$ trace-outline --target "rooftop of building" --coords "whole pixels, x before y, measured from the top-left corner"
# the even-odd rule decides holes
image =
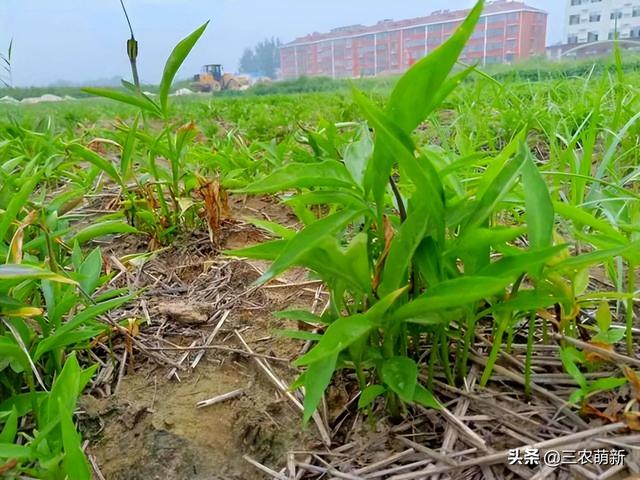
[[[311,34],[298,38],[291,42],[284,45],[284,47],[352,36],[364,35],[365,34],[397,30],[414,26],[439,23],[451,21],[464,20],[470,9],[461,9],[459,10],[437,10],[426,16],[396,21],[389,19],[381,20],[377,24],[367,26],[359,24],[334,28],[330,32],[324,33],[315,32]],[[503,13],[514,11],[527,11],[547,14],[546,11],[530,6],[523,2],[514,0],[495,0],[486,4],[482,15]]]

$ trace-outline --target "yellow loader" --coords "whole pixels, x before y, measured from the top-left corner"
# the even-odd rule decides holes
[[[226,90],[241,90],[249,87],[249,80],[244,77],[234,76],[233,74],[223,73],[222,65],[218,64],[209,64],[202,67],[201,73],[194,76],[192,87],[193,91],[204,92],[214,92]]]

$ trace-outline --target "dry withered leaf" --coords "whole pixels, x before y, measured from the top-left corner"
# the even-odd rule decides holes
[[[220,235],[222,220],[226,219],[230,217],[230,211],[228,203],[228,194],[217,179],[213,180],[208,180],[202,177],[198,176],[198,180],[201,185],[197,192],[202,199],[204,204],[204,215],[207,222],[210,239],[213,245],[218,245]]]
[[[640,402],[640,378],[637,376],[636,372],[627,366],[626,365],[623,369],[625,375],[633,389],[634,395],[637,401]]]
[[[197,129],[196,123],[192,120],[178,128],[178,134],[182,133],[182,134],[194,131],[198,130]]]
[[[10,243],[10,259],[11,263],[20,264],[22,261],[23,251],[24,229],[35,221],[38,212],[34,210],[29,213],[20,223]]]
[[[4,475],[5,474],[17,466],[17,460],[15,459],[11,459],[4,464],[0,466],[0,475]]]
[[[388,255],[390,250],[392,241],[395,235],[395,232],[389,219],[385,214],[384,219],[384,248],[379,260],[376,265],[375,273],[373,281],[373,291],[375,292],[380,284],[382,272]]]
[[[606,421],[610,423],[616,423],[617,419],[613,416],[601,411],[595,407],[590,404],[586,404],[582,409],[582,414],[588,415],[595,416]]]
[[[640,431],[640,412],[627,411],[623,414],[624,420],[628,428],[635,431]]]
[[[590,351],[586,351],[585,356],[586,360],[591,362],[606,361],[611,360],[607,356],[598,352]],[[593,341],[588,343],[589,344],[600,349],[612,352],[614,351],[614,347],[610,344],[599,342]]]

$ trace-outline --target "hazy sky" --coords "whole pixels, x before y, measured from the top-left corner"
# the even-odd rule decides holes
[[[338,26],[358,23],[369,24],[385,18],[400,19],[424,15],[438,9],[466,8],[474,4],[473,0],[405,0],[394,2],[382,0],[126,0],[140,47],[140,76],[143,81],[157,83],[167,56],[175,43],[209,18],[212,22],[178,76],[184,77],[196,73],[203,63],[222,63],[227,71],[235,71],[243,49],[267,37],[278,37],[285,42],[314,31],[324,31]],[[80,81],[130,75],[125,46],[128,32],[118,0],[0,0],[0,51],[5,51],[10,39],[14,39],[13,77],[16,86],[45,85],[59,80]],[[553,43],[561,39],[565,0],[528,0],[528,4],[550,12],[548,42]]]

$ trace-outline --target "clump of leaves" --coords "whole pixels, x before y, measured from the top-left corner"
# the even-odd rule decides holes
[[[187,211],[193,203],[193,195],[199,187],[198,175],[190,166],[188,160],[197,131],[195,123],[176,124],[171,117],[169,97],[172,84],[179,69],[208,26],[208,21],[178,43],[166,61],[157,100],[141,91],[138,85],[122,81],[128,92],[97,88],[85,88],[84,92],[140,108],[140,114],[129,125],[121,124],[120,128],[125,138],[118,146],[121,152],[119,169],[99,154],[78,143],[71,143],[68,148],[70,153],[98,166],[115,182],[122,188],[124,210],[131,222],[140,229],[152,233],[159,243],[166,244],[188,221]],[[128,43],[134,78],[137,74],[132,48],[137,48],[137,43],[133,37]],[[148,125],[147,117],[160,118],[162,127],[158,133]]]
[[[283,239],[237,251],[233,255],[274,260],[271,267],[257,282],[264,283],[295,264],[310,268],[326,283],[331,293],[331,306],[321,319],[293,313],[284,315],[327,326],[323,334],[315,336],[316,346],[294,363],[307,368],[297,383],[305,387],[305,420],[311,416],[336,370],[354,368],[362,390],[359,406],[366,407],[384,393],[391,413],[399,415],[401,403],[418,403],[437,408],[438,403],[419,376],[415,353],[425,338],[432,344],[431,363],[439,362],[452,377],[448,348],[452,322],[466,319],[467,337],[463,343],[468,347],[479,307],[496,307],[508,300],[505,287],[519,283],[527,272],[537,279],[545,261],[558,253],[559,247],[551,247],[553,212],[547,190],[520,136],[496,158],[471,198],[451,198],[452,170],[439,170],[431,157],[415,147],[410,134],[472,70],[450,74],[482,11],[483,2],[478,2],[467,19],[447,43],[414,66],[397,84],[384,111],[356,90],[353,97],[376,134],[373,140],[367,128],[361,128],[360,139],[344,152],[343,158],[329,159],[310,164],[289,163],[242,191],[249,193],[270,193],[295,188],[307,191],[287,200],[306,227],[297,233],[275,226],[271,229]],[[528,252],[513,248],[502,260],[491,263],[492,249],[498,249],[526,232],[521,228],[508,228],[491,225],[500,212],[501,204],[521,175],[526,180],[526,203],[531,206],[529,234],[533,248]],[[328,205],[330,214],[317,220],[309,206]],[[527,293],[533,303],[548,294],[533,289]],[[517,297],[518,287],[513,287],[510,301]]]

